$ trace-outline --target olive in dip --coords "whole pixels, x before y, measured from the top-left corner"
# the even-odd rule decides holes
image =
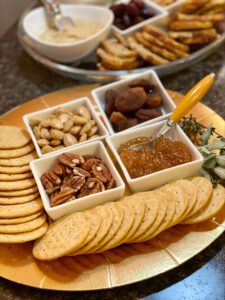
[[[129,174],[132,179],[140,177],[159,171],[166,169],[192,161],[192,157],[190,152],[186,145],[180,141],[173,141],[170,139],[162,136],[159,138],[155,139],[152,148],[145,148],[137,150],[129,150],[129,146],[138,144],[146,142],[152,139],[151,138],[145,137],[141,137],[131,140],[126,143],[121,145],[118,151],[121,158]]]

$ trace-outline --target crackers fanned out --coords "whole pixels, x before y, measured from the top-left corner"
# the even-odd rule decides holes
[[[125,243],[136,243],[148,241],[167,229],[179,223],[186,224],[193,224],[211,219],[222,209],[225,203],[225,189],[219,185],[213,190],[210,181],[202,177],[195,177],[188,180],[178,180],[153,191],[137,193],[126,197],[116,202],[111,202],[86,211],[69,215],[58,220],[50,226],[48,231],[40,240],[35,243],[33,250],[33,255],[37,258],[43,260],[51,260],[65,255],[72,256],[94,253],[101,253]]]

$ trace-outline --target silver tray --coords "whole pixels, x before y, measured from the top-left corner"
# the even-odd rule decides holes
[[[114,81],[126,78],[129,78],[133,76],[144,72],[148,70],[155,70],[160,77],[172,74],[187,68],[201,61],[211,54],[220,46],[224,43],[225,39],[225,27],[224,29],[224,33],[216,40],[214,42],[195,52],[188,57],[177,60],[164,65],[152,66],[130,70],[110,71],[98,71],[96,68],[96,64],[97,60],[94,54],[91,55],[80,61],[75,64],[65,64],[56,62],[40,54],[30,45],[22,26],[24,17],[36,4],[34,4],[27,7],[27,8],[22,15],[19,21],[18,28],[18,37],[21,44],[25,51],[35,60],[49,69],[64,76],[88,82],[97,82],[101,83]]]

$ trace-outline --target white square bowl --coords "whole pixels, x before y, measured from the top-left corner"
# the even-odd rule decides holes
[[[156,124],[151,124],[144,127],[133,129],[128,132],[124,132],[116,134],[112,136],[108,136],[106,140],[118,163],[121,167],[125,177],[132,191],[135,192],[147,191],[165,184],[172,181],[192,176],[197,174],[201,166],[203,161],[203,157],[197,149],[192,143],[183,131],[178,125],[170,129],[165,136],[170,138],[175,141],[181,141],[187,146],[191,153],[192,157],[192,161],[188,163],[173,167],[157,172],[141,177],[134,179],[131,178],[118,153],[118,149],[120,145],[125,143],[130,140],[141,136],[154,137],[159,131],[165,121],[163,121]]]
[[[118,27],[114,25],[112,26],[112,30],[118,33],[123,36],[128,36],[130,35],[144,26],[144,25],[153,23],[159,19],[159,18],[167,16],[168,14],[165,8],[162,7],[150,0],[143,0],[144,3],[146,7],[150,8],[154,11],[155,15],[155,16],[152,17],[143,21],[124,30],[119,29]],[[130,2],[130,0],[120,0],[122,1],[118,1],[114,4],[124,3],[126,4]]]
[[[99,129],[99,133],[100,137],[95,138],[91,140],[84,141],[68,147],[64,147],[69,149],[83,144],[93,142],[91,141],[101,140],[108,136],[109,134],[103,123],[100,119],[91,102],[89,98],[85,97],[77,99],[56,106],[45,109],[32,113],[23,116],[23,120],[35,146],[38,156],[41,157],[50,155],[51,153],[55,153],[61,151],[61,148],[60,150],[56,150],[50,153],[43,154],[39,145],[38,144],[31,125],[29,124],[29,120],[32,118],[36,118],[45,119],[47,118],[59,107],[65,108],[71,111],[81,105],[87,107],[90,112],[92,119],[95,120],[97,125]]]
[[[129,84],[132,80],[139,79],[145,79],[155,86],[156,92],[160,94],[162,98],[162,102],[161,106],[162,116],[153,119],[139,124],[130,128],[126,129],[124,132],[135,128],[144,126],[150,124],[159,122],[168,118],[172,112],[176,107],[173,101],[165,89],[156,73],[151,70],[135,76],[130,79],[126,79],[122,80],[109,84],[103,86],[93,90],[92,93],[93,98],[94,98],[110,134],[114,134],[115,132],[108,117],[105,112],[105,94],[107,90],[112,89],[120,93],[127,89]]]
[[[47,157],[45,157],[32,161],[30,164],[31,169],[39,190],[44,207],[45,210],[50,217],[55,220],[65,215],[73,212],[80,211],[99,205],[103,203],[116,200],[122,197],[125,189],[125,185],[119,174],[117,170],[113,164],[106,149],[102,142],[97,141],[81,146],[69,148],[56,153],[53,153]],[[81,155],[92,155],[96,156],[100,158],[105,162],[109,169],[112,175],[115,180],[116,184],[115,188],[91,195],[80,198],[67,203],[61,204],[55,207],[51,207],[49,197],[44,188],[41,181],[41,175],[52,168],[56,164],[58,157],[62,153],[75,153]]]

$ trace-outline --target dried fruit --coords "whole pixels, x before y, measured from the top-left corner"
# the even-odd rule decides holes
[[[105,94],[105,111],[108,116],[110,116],[113,111],[115,108],[115,101],[118,95],[116,91],[112,89],[108,90],[107,90]]]
[[[144,122],[158,117],[162,115],[161,110],[157,108],[158,109],[140,109],[136,112],[135,116],[142,122]]]
[[[148,95],[147,98],[146,104],[147,108],[155,108],[160,106],[162,101],[162,99],[160,95],[153,90],[151,90]]]
[[[144,88],[144,89],[147,93],[150,89],[151,91],[153,87],[152,86],[149,82],[150,81],[148,81],[144,79],[134,79],[136,80],[132,80],[129,84],[129,87],[133,88],[136,87],[140,87]]]
[[[113,12],[115,17],[114,24],[116,26],[122,30],[126,29],[137,23],[141,22],[150,18],[154,16],[155,15],[155,11],[151,9],[148,8],[142,0],[131,0],[131,1],[125,4],[123,3],[115,4],[110,8]],[[139,22],[137,21],[140,20]]]
[[[147,96],[145,90],[141,87],[136,87],[134,88],[129,88],[124,92],[119,95],[116,99],[115,104],[116,109],[120,112],[125,113],[129,113],[134,112],[140,108],[144,106],[147,100]]]

